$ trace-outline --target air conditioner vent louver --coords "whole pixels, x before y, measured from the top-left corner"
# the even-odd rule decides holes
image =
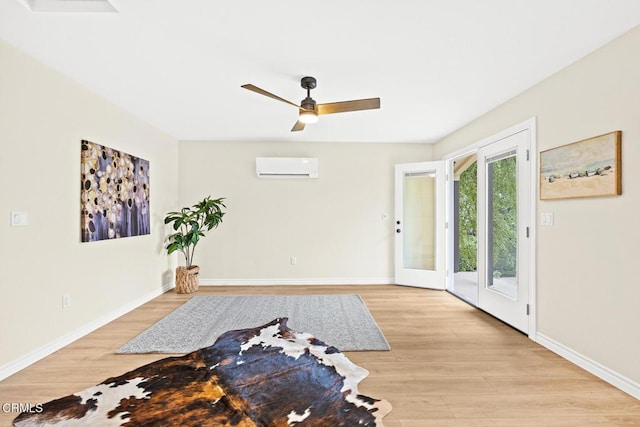
[[[265,178],[318,178],[318,158],[262,157],[256,158],[256,173],[258,177]]]
[[[108,0],[24,0],[32,12],[56,12],[79,13],[116,13],[118,12]]]

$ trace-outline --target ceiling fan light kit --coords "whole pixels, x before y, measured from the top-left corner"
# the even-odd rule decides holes
[[[246,84],[241,87],[299,108],[299,115],[298,120],[291,130],[293,132],[303,130],[306,124],[314,123],[318,121],[318,115],[320,115],[380,108],[380,98],[372,98],[321,104],[317,104],[310,95],[310,91],[317,87],[317,81],[314,77],[306,76],[301,79],[301,87],[307,90],[307,97],[301,101],[300,106],[251,84]]]
[[[310,124],[315,123],[318,121],[318,117],[317,113],[313,110],[301,109],[300,111],[298,120],[303,123],[306,124]]]

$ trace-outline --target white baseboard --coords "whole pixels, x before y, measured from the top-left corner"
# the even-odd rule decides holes
[[[162,288],[149,293],[113,311],[66,334],[52,341],[47,344],[32,351],[19,358],[0,366],[0,381],[53,353],[58,350],[114,320],[153,299],[161,295],[174,287],[173,283],[162,286]]]
[[[621,390],[640,400],[640,384],[583,355],[548,337],[538,332],[536,341],[540,344],[557,354]]]
[[[237,286],[246,285],[250,286],[257,285],[383,285],[394,284],[394,278],[285,278],[267,279],[257,278],[235,279],[201,279],[199,281],[200,286]]]

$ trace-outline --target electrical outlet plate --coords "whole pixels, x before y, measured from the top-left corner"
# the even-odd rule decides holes
[[[545,212],[541,213],[541,225],[546,226],[553,226],[554,224],[554,216],[553,212]]]
[[[28,212],[12,211],[11,214],[11,225],[12,227],[16,227],[27,226],[29,222],[28,217]]]

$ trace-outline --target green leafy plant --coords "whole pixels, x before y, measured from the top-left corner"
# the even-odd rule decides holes
[[[191,268],[195,249],[201,237],[205,237],[205,233],[217,227],[222,221],[222,219],[225,214],[221,209],[226,207],[223,202],[224,198],[213,199],[209,196],[191,207],[184,207],[178,212],[168,212],[164,220],[164,224],[171,224],[175,232],[167,237],[168,244],[166,248],[168,254],[178,251],[182,252],[185,257],[185,264],[186,268]]]

